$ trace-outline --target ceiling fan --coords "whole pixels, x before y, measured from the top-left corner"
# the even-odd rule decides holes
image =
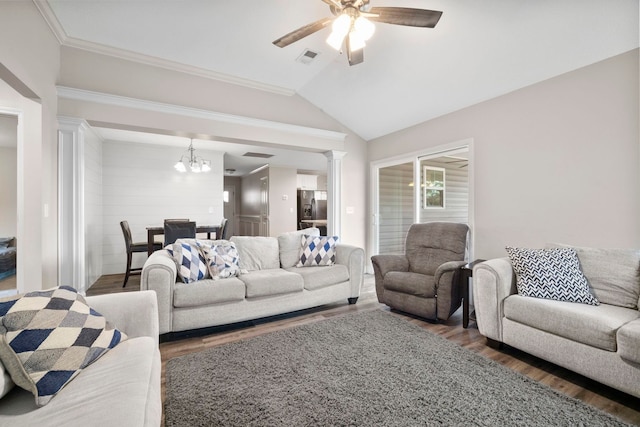
[[[418,27],[434,28],[443,12],[423,9],[395,7],[369,7],[369,0],[320,0],[329,5],[332,14],[336,17],[326,17],[297,29],[272,42],[279,47],[285,47],[328,26],[332,22],[332,32],[326,42],[337,50],[341,50],[343,43],[346,43],[346,48],[349,64],[354,66],[364,61],[363,49],[367,41],[373,34],[375,27],[371,21],[400,25]]]

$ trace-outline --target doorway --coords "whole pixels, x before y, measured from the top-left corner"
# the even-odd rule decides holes
[[[17,148],[18,116],[0,113],[0,181],[2,185],[0,189],[0,295],[17,292],[16,266],[17,254],[17,186],[17,167],[18,163]]]
[[[411,224],[440,221],[466,223],[472,228],[473,217],[472,190],[472,157],[471,141],[418,153],[415,153],[402,157],[372,163],[372,209],[373,215],[370,254],[374,255],[379,254],[404,254],[404,245],[407,232]],[[469,250],[471,255],[473,239],[470,237],[471,244]]]
[[[223,190],[223,215],[227,220],[227,227],[231,230],[228,237],[239,234],[236,228],[236,189],[235,185],[224,185]]]

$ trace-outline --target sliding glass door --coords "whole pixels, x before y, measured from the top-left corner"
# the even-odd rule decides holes
[[[378,254],[404,254],[404,242],[408,228],[414,221],[414,214],[415,198],[413,186],[414,176],[414,162],[409,162],[378,168],[378,191],[377,195],[378,205],[377,223],[378,237]]]
[[[439,221],[464,223],[469,224],[470,196],[469,170],[470,166],[469,146],[464,146],[453,149],[443,150],[397,161],[381,162],[371,168],[374,178],[373,225],[372,254],[403,254],[406,235],[411,224]]]

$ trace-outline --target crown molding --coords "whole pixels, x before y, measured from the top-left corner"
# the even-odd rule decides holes
[[[266,120],[234,115],[172,104],[163,103],[97,92],[62,86],[56,86],[57,92],[59,98],[89,102],[101,104],[161,113],[171,114],[189,117],[239,125],[276,131],[303,136],[319,138],[331,141],[344,142],[347,135],[345,133]]]
[[[198,67],[126,50],[75,38],[67,35],[57,17],[49,4],[46,0],[32,0],[57,39],[61,45],[143,64],[214,80],[285,96],[292,96],[296,94],[295,90],[242,78]]]

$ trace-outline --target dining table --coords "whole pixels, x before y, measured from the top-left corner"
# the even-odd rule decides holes
[[[147,243],[148,255],[151,255],[154,251],[155,236],[160,235],[164,235],[164,226],[146,226],[147,232]],[[213,234],[215,238],[218,234],[221,225],[196,225],[196,233],[207,233],[207,239],[211,239]]]

